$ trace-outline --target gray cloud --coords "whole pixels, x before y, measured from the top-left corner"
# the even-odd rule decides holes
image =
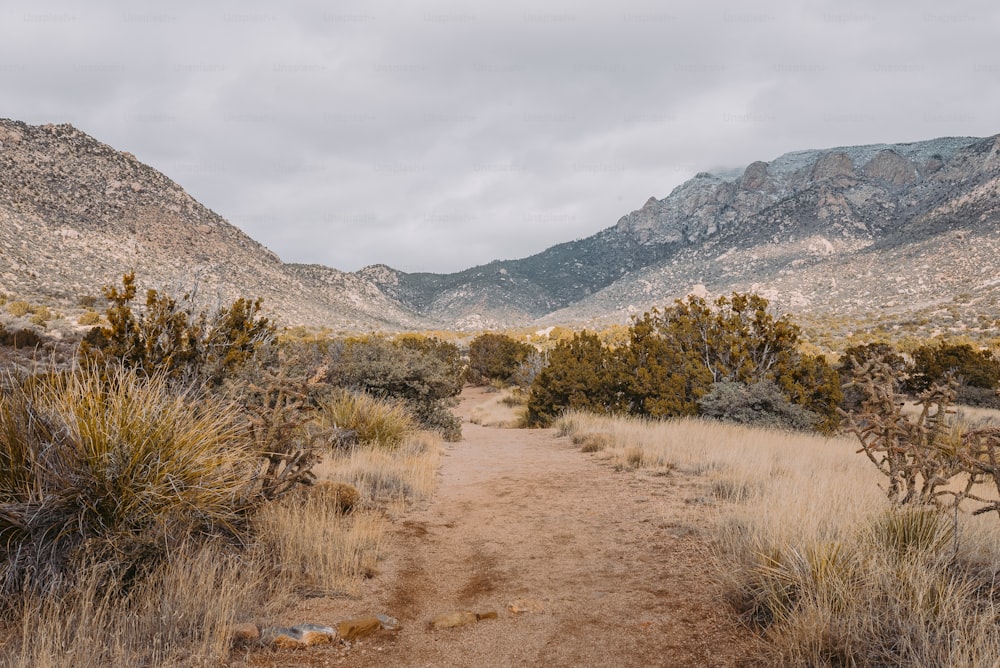
[[[999,28],[998,10],[986,1],[869,3],[852,0],[822,3],[715,1],[591,3],[512,1],[481,6],[455,2],[224,3],[218,9],[189,1],[159,6],[105,0],[88,3],[12,1],[0,11],[0,88],[5,92],[3,115],[35,123],[68,122],[161,170],[210,207],[289,261],[324,263],[348,271],[379,261],[409,271],[450,271],[500,258],[520,257],[605,228],[652,196],[662,197],[697,171],[775,157],[790,150],[872,142],[911,141],[944,135],[994,135],[1000,115],[1000,59],[992,45]]]

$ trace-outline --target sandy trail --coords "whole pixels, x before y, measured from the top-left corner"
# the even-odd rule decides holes
[[[754,638],[731,618],[707,558],[705,507],[687,502],[703,493],[698,482],[676,474],[654,477],[629,471],[617,472],[548,430],[510,430],[463,424],[463,441],[447,448],[439,491],[426,509],[411,512],[391,530],[383,568],[359,601],[342,602],[322,600],[307,603],[296,612],[300,616],[334,615],[332,622],[352,614],[383,612],[398,618],[403,628],[393,633],[383,632],[347,648],[316,649],[289,655],[258,655],[251,665],[444,666],[741,666]],[[462,610],[499,612],[498,618],[455,629],[430,630],[427,623],[437,615]],[[466,391],[459,412],[465,415],[490,397],[480,391]],[[540,603],[540,611],[512,614],[507,605],[520,598]]]

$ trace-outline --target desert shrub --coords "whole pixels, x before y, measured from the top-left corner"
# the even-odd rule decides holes
[[[480,383],[495,380],[510,384],[523,380],[522,368],[532,355],[537,353],[536,349],[529,344],[517,341],[509,336],[497,333],[483,333],[472,340],[469,346],[469,378],[471,382]]]
[[[66,583],[83,563],[97,563],[107,567],[115,580],[130,580],[157,564],[168,552],[202,535],[238,535],[253,499],[254,459],[245,430],[238,426],[225,406],[171,391],[162,375],[148,378],[120,367],[112,371],[84,370],[12,382],[0,399],[0,572],[0,591],[11,595],[28,587],[56,589]]]
[[[391,449],[399,447],[419,426],[410,411],[399,402],[376,398],[366,394],[341,391],[336,393],[321,406],[318,419],[327,427],[353,430],[357,434],[358,442],[364,446]]]
[[[34,329],[8,329],[0,325],[0,345],[21,349],[22,348],[34,348],[44,343],[42,338]]]
[[[790,401],[819,415],[818,426],[826,431],[833,431],[839,422],[838,407],[842,396],[836,375],[823,358],[802,354],[798,349],[800,330],[787,316],[776,318],[769,312],[767,300],[757,295],[735,293],[730,297],[720,297],[712,304],[693,296],[662,311],[654,310],[633,322],[628,353],[629,400],[640,414],[661,417],[696,413],[698,400],[710,391],[712,384],[724,381],[753,385],[762,381],[773,381]]]
[[[90,326],[97,325],[101,322],[101,318],[100,314],[92,310],[87,310],[78,317],[77,322],[79,325],[86,326]]]
[[[823,357],[803,354],[798,349],[799,328],[786,317],[775,318],[769,313],[767,301],[756,295],[734,294],[731,298],[721,297],[712,304],[693,296],[663,311],[655,310],[633,321],[626,346],[604,345],[597,336],[585,332],[559,344],[550,352],[548,363],[531,386],[527,416],[529,424],[545,424],[565,409],[591,410],[600,413],[623,413],[656,418],[697,415],[700,401],[718,383],[738,383],[749,387],[766,381],[782,395],[786,402],[801,408],[795,415],[816,414],[815,428],[830,433],[840,424],[839,406],[842,396],[839,378]],[[705,406],[717,406],[716,398]]]
[[[547,366],[539,373],[531,387],[527,403],[526,422],[533,426],[544,426],[549,424],[565,410],[580,410],[603,414],[619,413],[625,409],[623,368],[614,351],[604,345],[596,334],[584,331],[576,334],[569,341],[559,341],[550,353]]]
[[[879,360],[901,373],[905,373],[908,368],[908,363],[891,344],[878,342],[848,347],[841,356],[836,368],[842,385],[849,385],[844,390],[841,406],[845,411],[858,410],[864,397],[861,388],[850,385],[858,370],[874,360]]]
[[[819,419],[816,414],[790,401],[772,381],[764,380],[750,385],[729,381],[716,382],[707,394],[701,397],[698,402],[701,414],[709,417],[747,425],[798,430],[806,430],[814,428]]]
[[[453,344],[432,338],[412,336],[391,340],[381,335],[348,339],[330,349],[327,378],[330,384],[358,392],[364,392],[378,398],[403,400],[423,427],[438,431],[448,440],[459,440],[461,436],[461,421],[448,410],[462,388],[464,368],[459,349]]]
[[[985,408],[1000,409],[1000,396],[995,389],[976,387],[965,385],[960,385],[956,390],[956,403],[964,405]]]
[[[15,317],[22,317],[32,312],[32,309],[29,303],[25,301],[13,301],[6,304],[6,309],[9,314]]]
[[[912,354],[913,361],[910,376],[906,383],[906,388],[914,393],[928,389],[933,383],[942,381],[947,373],[953,374],[962,386],[992,389],[997,387],[1000,377],[1000,363],[989,350],[978,350],[967,344],[949,344],[942,342],[936,345],[927,345],[917,348]]]
[[[189,294],[179,300],[155,290],[147,290],[144,306],[140,309],[133,306],[137,291],[134,273],[124,275],[121,290],[111,285],[103,290],[109,305],[105,313],[109,326],[92,328],[81,346],[81,360],[87,364],[117,363],[150,374],[163,373],[172,379],[190,382],[196,380],[215,385],[221,383],[224,377],[252,357],[257,348],[275,339],[275,327],[265,318],[260,316],[261,302],[241,298],[209,317],[205,312],[196,314]]]

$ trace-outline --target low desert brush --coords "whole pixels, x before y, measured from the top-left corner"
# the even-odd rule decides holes
[[[249,503],[248,493],[256,469],[245,432],[234,423],[226,407],[171,391],[161,377],[145,378],[120,368],[105,372],[77,371],[12,382],[0,399],[0,592],[12,594],[28,586],[45,589],[57,586],[72,576],[83,559],[104,563],[126,579],[155,564],[172,548],[202,534],[239,535]]]

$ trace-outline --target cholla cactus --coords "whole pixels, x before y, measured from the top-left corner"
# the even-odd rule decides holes
[[[953,418],[956,381],[949,376],[944,383],[935,383],[918,395],[919,413],[914,420],[902,412],[903,399],[898,391],[905,378],[901,372],[881,360],[875,359],[858,368],[851,385],[859,387],[865,396],[859,412],[843,413],[846,420],[845,432],[855,434],[861,443],[861,450],[889,480],[887,494],[890,500],[900,505],[911,504],[958,508],[967,500],[982,504],[971,512],[976,515],[994,511],[1000,513],[1000,426],[963,431]],[[997,495],[988,499],[980,490],[983,485],[995,487]]]
[[[858,367],[852,385],[861,389],[865,397],[858,412],[843,413],[846,420],[845,432],[855,434],[863,447],[858,452],[863,452],[889,480],[887,494],[890,500],[899,504],[940,505],[940,497],[954,493],[943,488],[956,476],[966,471],[960,452],[964,446],[952,419],[956,383],[951,378],[942,384],[936,383],[919,395],[917,405],[922,408],[914,420],[903,413],[904,401],[898,390],[905,378],[900,372],[881,360],[876,359]]]

